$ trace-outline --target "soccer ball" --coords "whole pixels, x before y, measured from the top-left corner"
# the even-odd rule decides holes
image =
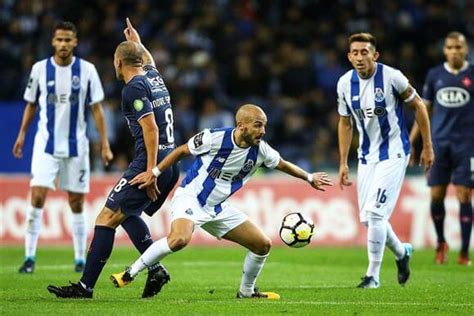
[[[313,235],[314,231],[314,225],[310,219],[306,217],[300,213],[296,212],[286,215],[283,219],[282,224],[280,230],[280,237],[285,244],[289,246],[294,248],[298,248],[303,247],[309,244]]]

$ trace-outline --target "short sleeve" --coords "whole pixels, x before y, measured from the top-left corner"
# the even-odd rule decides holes
[[[36,103],[38,94],[39,84],[39,69],[38,64],[34,64],[32,68],[24,94],[24,100],[27,102],[32,103]]]
[[[342,116],[351,116],[351,112],[346,100],[344,92],[342,86],[341,80],[339,80],[337,84],[337,95],[338,113]]]
[[[433,94],[432,75],[432,71],[429,71],[426,77],[425,82],[423,88],[422,98],[425,100],[432,102],[433,102],[434,97]]]
[[[393,86],[399,95],[406,91],[409,85],[409,81],[407,77],[400,71],[398,70],[394,70],[393,73],[392,78],[392,82]]]
[[[89,84],[90,82],[89,93],[90,93],[88,97],[89,99],[89,105],[90,105],[103,101],[104,97],[104,93],[100,78],[99,77],[98,73],[94,65],[91,65],[90,79]]]
[[[145,116],[153,112],[152,106],[150,101],[147,96],[145,88],[140,85],[137,84],[133,85],[127,85],[124,90],[123,98],[126,106],[131,109],[134,114],[137,121],[138,121]]]
[[[261,141],[259,149],[263,157],[263,163],[267,168],[274,169],[279,163],[281,158],[279,153],[268,144],[264,141]]]
[[[191,154],[195,156],[201,155],[206,153],[210,151],[212,144],[212,139],[210,130],[206,129],[205,129],[188,140],[187,144]]]

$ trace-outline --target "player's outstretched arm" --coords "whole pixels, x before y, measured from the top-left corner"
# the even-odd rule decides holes
[[[409,85],[407,89],[401,94],[402,99],[409,103],[411,107],[415,109],[415,119],[421,134],[423,144],[421,153],[420,158],[420,165],[424,167],[425,170],[428,170],[433,164],[435,158],[431,139],[431,135],[429,117],[426,105],[424,104],[422,100],[415,91],[414,88]]]
[[[124,34],[127,40],[135,42],[141,45],[145,52],[143,56],[143,64],[146,65],[151,65],[154,67],[156,67],[154,60],[151,54],[141,42],[140,36],[139,35],[137,31],[133,26],[130,21],[128,17],[127,16],[126,21],[127,26],[124,30]]]
[[[108,139],[105,119],[103,110],[102,106],[100,102],[91,105],[93,117],[96,124],[97,129],[99,133],[101,141],[101,155],[105,166],[108,166],[109,162],[113,159],[113,153],[112,153]]]
[[[321,191],[325,191],[324,186],[331,186],[333,185],[330,179],[327,174],[328,173],[322,172],[308,173],[298,166],[290,162],[283,159],[281,159],[276,167],[276,169],[286,173],[292,176],[302,179],[306,181],[314,188]]]
[[[141,173],[134,177],[130,182],[131,185],[135,185],[139,184],[139,189],[149,186],[154,184],[156,179],[160,176],[163,171],[179,161],[186,156],[191,154],[188,147],[187,143],[180,146],[175,149],[167,156],[156,166],[152,169]]]
[[[349,116],[340,116],[338,127],[339,152],[340,156],[339,179],[339,185],[342,190],[345,186],[349,186],[353,183],[349,180],[349,176],[348,157],[349,151],[352,140],[353,131],[352,118]]]
[[[25,108],[19,132],[12,151],[15,158],[23,158],[23,153],[22,151],[26,134],[27,131],[35,115],[37,108],[35,104],[28,102]]]

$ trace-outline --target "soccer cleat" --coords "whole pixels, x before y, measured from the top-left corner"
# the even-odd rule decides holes
[[[381,285],[371,276],[363,276],[365,277],[361,278],[362,282],[357,286],[357,288],[372,289],[377,288]]]
[[[75,263],[75,267],[74,268],[75,272],[80,273],[82,273],[84,269],[85,265],[85,262],[81,260],[77,260]]]
[[[91,299],[93,296],[93,292],[91,291],[86,290],[80,283],[76,283],[68,282],[71,284],[67,286],[56,286],[50,285],[46,288],[49,292],[54,294],[59,298],[85,299]]]
[[[164,285],[170,281],[170,276],[168,272],[163,265],[159,264],[157,267],[148,271],[148,275],[143,293],[142,294],[142,298],[147,298],[152,297],[159,293]]]
[[[35,261],[29,258],[25,260],[22,265],[19,269],[18,272],[21,273],[25,273],[30,274],[34,272],[35,266]]]
[[[125,271],[119,273],[113,274],[110,276],[110,280],[113,282],[115,287],[117,288],[121,288],[131,283],[134,279],[135,278],[132,278],[129,271],[130,271],[130,268],[126,266]]]
[[[243,298],[265,299],[274,300],[278,300],[280,299],[280,295],[276,293],[272,292],[259,292],[257,288],[254,288],[254,291],[251,296],[246,296],[239,291],[240,292],[237,292],[236,298],[240,299]]]
[[[445,242],[439,242],[437,248],[436,247],[435,263],[441,265],[441,264],[445,264],[447,261],[448,256],[448,252],[449,248],[447,243]]]
[[[409,262],[414,250],[413,249],[412,245],[408,243],[404,243],[405,250],[405,254],[404,257],[399,260],[396,260],[396,264],[398,269],[397,278],[398,276],[398,282],[400,285],[404,285],[408,280],[410,276],[410,273]]]
[[[472,261],[470,260],[469,255],[464,253],[460,253],[460,254],[458,258],[457,262],[459,265],[470,266],[472,265]]]

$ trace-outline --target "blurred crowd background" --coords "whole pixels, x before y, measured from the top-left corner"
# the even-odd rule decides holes
[[[336,85],[338,78],[351,67],[346,57],[348,34],[367,30],[376,36],[382,62],[400,69],[406,74],[420,93],[427,70],[443,61],[442,49],[444,36],[451,31],[462,31],[471,42],[474,34],[474,1],[464,0],[431,1],[427,0],[388,0],[380,1],[358,0],[311,1],[299,0],[292,1],[274,0],[248,1],[213,0],[201,1],[164,0],[91,0],[72,1],[50,0],[1,0],[0,5],[0,60],[1,78],[0,101],[21,100],[30,70],[34,62],[52,55],[51,38],[53,25],[59,20],[73,21],[78,29],[79,44],[74,54],[95,64],[102,80],[106,96],[104,104],[110,139],[115,156],[114,162],[107,171],[124,170],[133,155],[133,140],[120,110],[121,82],[116,81],[113,65],[113,53],[116,45],[124,39],[125,17],[129,17],[140,33],[144,44],[152,53],[170,91],[175,117],[176,144],[180,145],[202,128],[233,125],[233,112],[242,103],[255,103],[263,107],[269,118],[266,140],[286,158],[308,169],[338,168]],[[92,167],[94,171],[103,171],[99,152],[98,135],[92,127],[90,133],[92,144]],[[406,113],[408,122],[413,122],[413,115],[409,109]]]

